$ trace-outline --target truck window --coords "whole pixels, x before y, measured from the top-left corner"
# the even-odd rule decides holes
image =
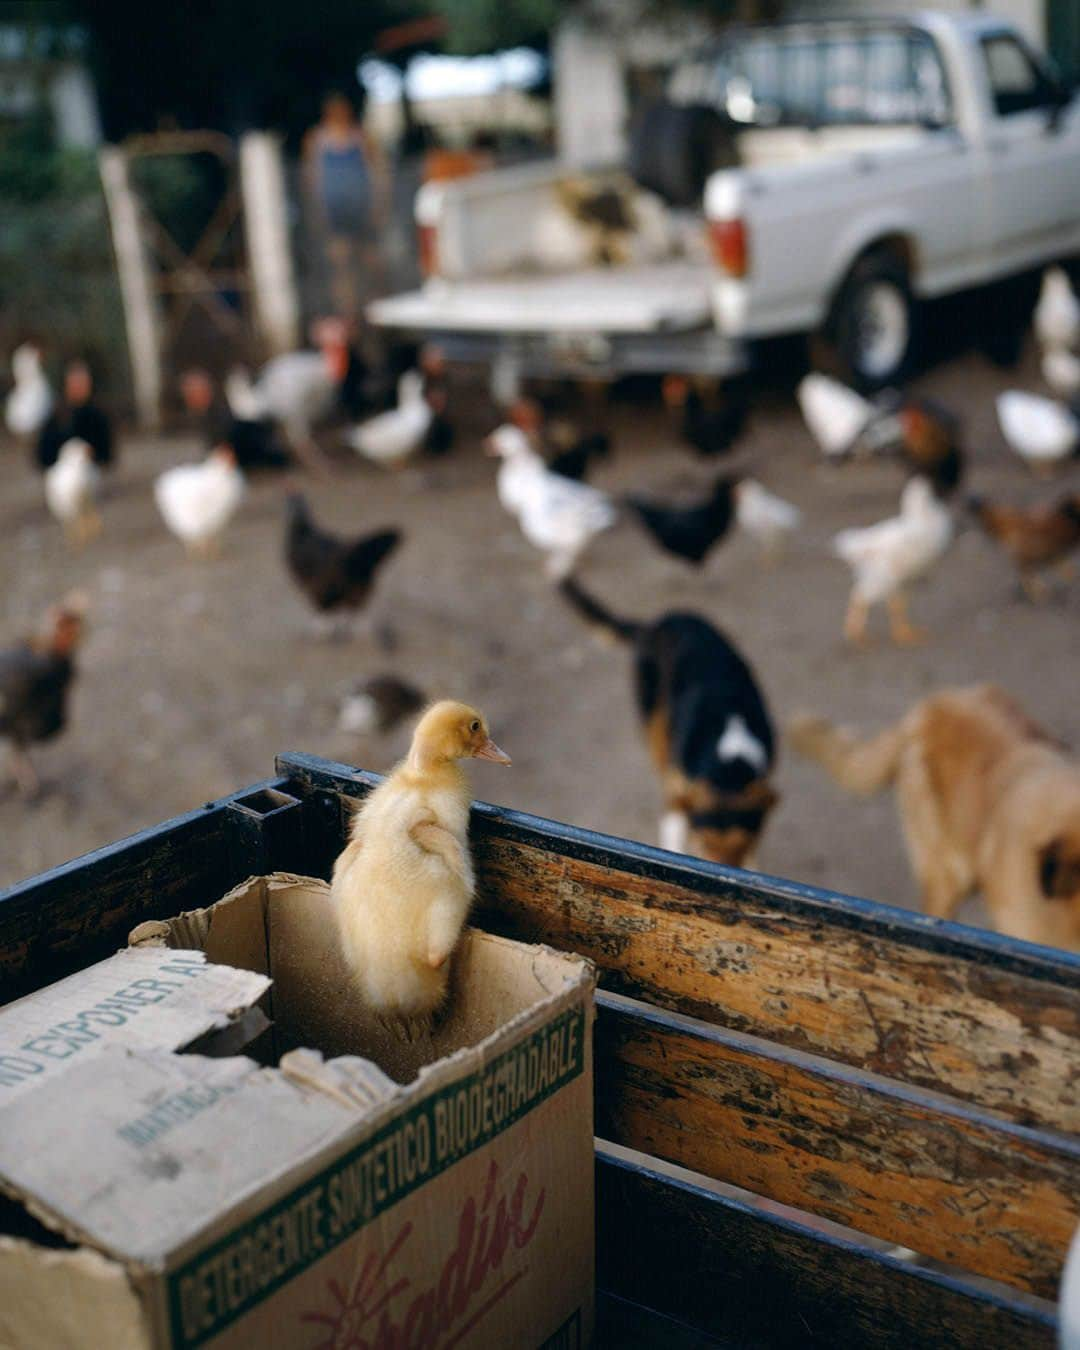
[[[1037,66],[1018,40],[1010,35],[1002,34],[983,39],[982,48],[993,103],[998,116],[1008,116],[1034,109],[1044,108],[1051,104],[1053,91],[1050,81]]]
[[[798,29],[790,34],[767,30],[738,40],[722,49],[707,75],[699,68],[677,72],[672,88],[676,102],[704,94],[735,122],[761,126],[780,125],[821,126],[855,124],[909,124],[946,125],[951,117],[951,105],[943,67],[933,41],[925,34],[900,27],[862,31],[810,32]]]

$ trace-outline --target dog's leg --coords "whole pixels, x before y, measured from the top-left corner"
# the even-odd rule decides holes
[[[912,747],[902,758],[897,779],[897,798],[903,832],[912,869],[920,886],[924,911],[933,917],[948,919],[972,888],[974,877],[970,862],[948,836],[934,789],[920,747]]]

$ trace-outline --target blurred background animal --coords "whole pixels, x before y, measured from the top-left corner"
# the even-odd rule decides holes
[[[699,455],[710,458],[725,455],[732,451],[746,427],[749,413],[749,398],[745,383],[730,381],[722,391],[713,391],[711,397],[706,395],[685,376],[670,374],[663,378],[661,386],[663,401],[678,416],[680,435]]]
[[[52,411],[54,398],[44,367],[41,350],[34,343],[23,343],[12,354],[11,364],[14,386],[8,395],[5,407],[5,418],[8,429],[16,437],[28,439],[38,434]]]
[[[53,516],[62,524],[70,545],[80,547],[101,532],[102,524],[96,503],[100,488],[101,471],[96,463],[93,447],[83,439],[73,438],[64,443],[56,460],[44,473],[44,491],[47,506]]]
[[[8,742],[10,749],[10,768],[17,786],[25,796],[32,796],[40,790],[40,781],[28,752],[31,745],[57,737],[66,724],[68,692],[76,674],[75,654],[83,635],[87,605],[84,595],[73,593],[61,603],[49,608],[38,633],[9,647],[0,649],[0,739]]]
[[[80,359],[69,362],[64,371],[61,398],[39,431],[35,452],[36,462],[43,471],[56,463],[62,447],[70,440],[76,439],[90,445],[93,463],[100,468],[107,468],[112,464],[114,452],[112,429],[109,418],[94,400],[93,376],[88,364]]]
[[[907,483],[901,496],[899,514],[869,527],[847,529],[834,536],[834,551],[853,571],[853,583],[844,626],[844,636],[855,645],[864,643],[871,607],[884,601],[888,608],[892,641],[901,646],[922,641],[924,633],[909,622],[906,594],[909,585],[927,574],[946,552],[953,537],[953,522],[947,507],[939,500],[930,481],[916,476]]]
[[[1080,951],[1080,764],[1006,692],[990,684],[944,690],[919,702],[901,721],[865,741],[821,718],[805,715],[792,721],[790,742],[801,753],[815,759],[847,790],[864,796],[894,784],[911,867],[919,883],[926,913],[948,919],[969,893],[981,892],[995,928],[1009,936]]]
[[[200,368],[193,368],[183,373],[180,382],[180,390],[186,411],[192,418],[208,451],[223,444],[231,446],[241,469],[284,469],[291,464],[291,456],[279,438],[273,420],[264,416],[239,417],[232,409],[223,391],[206,371]]]
[[[423,692],[414,685],[394,675],[385,674],[364,679],[353,686],[345,696],[340,707],[338,726],[343,733],[358,735],[382,734],[391,730],[405,718],[419,711],[427,700]]]
[[[996,401],[997,413],[1002,432],[1010,446],[1036,473],[1047,474],[1075,455],[1080,444],[1080,414],[1066,404],[1021,390],[1009,390],[1000,394]]]
[[[244,497],[245,485],[243,475],[237,466],[235,453],[230,446],[222,445],[213,449],[201,462],[178,465],[162,473],[154,483],[155,500],[167,528],[183,543],[190,557],[210,557],[218,553],[226,529]]]
[[[660,824],[660,847],[690,853],[734,866],[748,866],[770,810],[780,798],[769,780],[775,763],[775,740],[772,721],[753,671],[724,635],[698,615],[674,612],[649,624],[618,618],[570,577],[562,582],[560,592],[590,626],[633,647],[638,709],[651,758],[663,788],[665,809]]]
[[[431,706],[418,722],[407,758],[363,801],[350,826],[349,841],[335,863],[331,885],[346,959],[368,1009],[408,1030],[429,1023],[446,999],[451,958],[473,899],[475,883],[468,838],[471,792],[460,761],[476,758],[508,766],[511,758],[492,741],[483,713],[460,702],[444,701]]]
[[[289,574],[319,616],[325,616],[339,631],[342,620],[360,613],[369,600],[379,568],[402,541],[402,533],[394,528],[350,539],[340,537],[318,526],[302,493],[293,490],[288,496],[285,553]]]
[[[1047,598],[1048,587],[1043,575],[1046,569],[1057,566],[1064,577],[1072,577],[1071,555],[1080,547],[1080,493],[1067,493],[1050,503],[1025,508],[996,503],[977,497],[969,498],[969,509],[982,530],[1002,548],[1016,567],[1021,587],[1029,599],[1037,602]]]

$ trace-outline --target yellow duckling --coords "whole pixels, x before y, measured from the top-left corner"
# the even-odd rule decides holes
[[[416,727],[408,756],[366,800],[352,823],[349,842],[335,863],[332,885],[345,956],[367,1005],[379,1015],[404,1019],[426,1018],[437,1011],[446,997],[450,961],[474,895],[475,882],[467,835],[471,793],[460,761],[469,757],[509,765],[512,760],[492,741],[483,714],[460,702],[442,701],[428,708]]]

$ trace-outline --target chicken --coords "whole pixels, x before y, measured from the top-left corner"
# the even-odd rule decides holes
[[[285,553],[290,575],[320,615],[330,615],[344,611],[359,612],[369,599],[378,569],[401,542],[402,535],[396,528],[355,539],[344,539],[320,528],[313,519],[304,496],[297,491],[289,494]]]
[[[377,464],[392,467],[402,464],[422,448],[431,429],[435,413],[426,393],[424,373],[419,369],[407,371],[399,380],[397,406],[350,429],[346,434],[347,441],[357,452]]]
[[[798,528],[801,521],[801,512],[793,505],[766,490],[760,483],[752,479],[742,479],[737,482],[734,492],[735,506],[735,519],[738,527],[760,543],[768,556],[776,556],[788,535]]]
[[[1037,573],[1056,564],[1068,567],[1067,557],[1080,546],[1080,494],[1068,493],[1055,502],[1032,508],[1009,507],[974,497],[969,500],[969,509],[982,529],[1004,549],[1018,569],[1021,585],[1032,600],[1044,598],[1046,588],[1044,580]]]
[[[572,422],[562,417],[546,422],[544,410],[539,400],[532,398],[523,398],[515,401],[509,411],[510,422],[526,433],[533,448],[546,456],[547,468],[563,477],[580,482],[587,479],[592,460],[607,458],[611,450],[610,438],[604,433],[583,434]]]
[[[35,458],[39,469],[46,470],[56,463],[62,446],[71,439],[78,439],[91,445],[94,464],[106,468],[112,463],[113,455],[112,429],[108,417],[93,401],[93,377],[85,361],[77,360],[69,363],[64,372],[62,401],[52,412],[41,428],[35,450]]]
[[[595,537],[615,524],[619,514],[608,495],[586,484],[575,482],[551,471],[532,447],[526,434],[518,427],[506,423],[487,438],[486,447],[489,453],[502,459],[496,480],[499,500],[507,511],[516,516],[527,540],[547,555],[546,568],[548,575],[557,581],[568,576],[587,547]]]
[[[12,368],[14,387],[8,395],[5,410],[6,424],[12,434],[21,437],[35,436],[43,427],[53,408],[53,394],[43,368],[41,352],[34,344],[24,343],[15,350],[12,357]]]
[[[417,724],[408,756],[364,802],[352,823],[348,844],[335,863],[331,886],[345,957],[367,1007],[383,1017],[413,1023],[434,1017],[446,999],[450,961],[473,899],[475,882],[467,835],[471,793],[459,761],[470,757],[508,765],[511,759],[492,741],[483,714],[462,703],[446,701],[431,706]]]
[[[1074,399],[1080,392],[1080,357],[1066,349],[1048,349],[1041,358],[1041,369],[1044,380],[1058,397],[1068,400]]]
[[[82,439],[70,439],[61,448],[57,460],[44,474],[44,492],[48,509],[63,526],[71,545],[79,547],[101,532],[101,520],[96,508],[96,499],[100,489],[101,472],[95,461],[93,447]]]
[[[802,379],[797,388],[797,397],[805,422],[826,457],[845,457],[857,450],[864,434],[880,415],[879,409],[872,402],[835,379],[813,371]]]
[[[312,469],[325,472],[327,463],[313,436],[313,428],[332,414],[340,403],[343,389],[355,381],[355,367],[360,359],[350,346],[347,327],[341,320],[326,318],[312,325],[312,337],[318,350],[286,353],[273,358],[263,367],[254,384],[242,370],[233,370],[226,381],[226,396],[234,416],[241,421],[271,420],[280,423],[293,450]]]
[[[1047,269],[1043,275],[1039,299],[1033,314],[1034,329],[1040,345],[1045,349],[1067,350],[1080,342],[1080,303],[1074,293],[1067,274],[1063,268],[1056,266]]]
[[[854,582],[844,626],[845,638],[854,643],[864,642],[870,607],[883,601],[888,604],[892,639],[899,645],[920,641],[922,634],[910,624],[907,614],[905,587],[926,573],[942,557],[952,540],[953,528],[950,514],[926,479],[914,476],[906,485],[901,496],[899,515],[866,528],[846,529],[834,537],[834,551],[854,572]]]
[[[662,382],[662,395],[667,406],[680,413],[680,434],[701,456],[714,457],[729,453],[745,427],[748,414],[748,402],[745,388],[741,385],[729,387],[722,395],[718,405],[708,407],[700,392],[683,376],[667,375]]]
[[[414,686],[391,675],[382,675],[363,680],[351,689],[342,702],[338,725],[341,732],[363,735],[386,732],[393,729],[402,719],[419,711],[427,700],[422,692]]]
[[[291,461],[291,456],[279,441],[274,423],[268,418],[241,418],[234,412],[227,396],[223,396],[206,370],[195,368],[184,372],[180,381],[180,391],[186,410],[194,418],[208,450],[220,445],[228,445],[233,449],[240,469],[286,469]],[[239,406],[245,406],[243,398],[234,387],[233,394]]]
[[[999,395],[996,404],[998,417],[1004,436],[1014,450],[1036,468],[1045,471],[1074,453],[1080,440],[1080,417],[1069,408],[1052,400],[1020,391],[1010,390]]]
[[[960,427],[957,418],[947,409],[929,400],[908,399],[903,402],[895,414],[902,434],[897,450],[915,473],[928,479],[941,497],[947,496],[959,486],[965,470],[965,456],[960,443]]]
[[[245,495],[244,477],[237,465],[235,453],[230,446],[218,446],[201,462],[176,466],[162,473],[153,484],[155,501],[167,527],[185,546],[191,556],[212,556],[219,551],[221,537]]]
[[[26,796],[34,795],[40,787],[39,779],[28,754],[28,745],[56,737],[65,725],[68,690],[75,676],[74,654],[83,635],[86,600],[81,595],[73,594],[62,603],[49,609],[41,634],[0,651],[0,738],[11,744],[11,767],[16,784]]]
[[[666,505],[631,496],[626,499],[627,504],[656,541],[665,551],[694,565],[700,565],[714,546],[725,537],[735,518],[738,480],[728,474],[718,478],[708,496],[698,503],[683,507]]]

